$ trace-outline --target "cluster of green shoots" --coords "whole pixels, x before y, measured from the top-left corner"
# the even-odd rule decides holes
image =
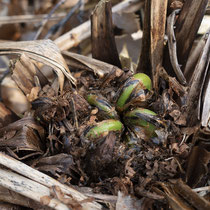
[[[150,99],[152,95],[152,84],[151,80],[147,75],[142,73],[138,73],[129,78],[125,83],[119,90],[115,106],[111,105],[104,97],[98,96],[94,94],[90,94],[86,97],[89,104],[97,108],[99,113],[102,120],[99,122],[87,128],[84,133],[85,138],[92,141],[102,138],[106,137],[110,132],[114,132],[120,136],[124,133],[128,143],[135,142],[139,139],[153,139],[157,139],[157,133],[156,131],[165,126],[156,113],[143,107],[147,106],[148,99]],[[135,141],[132,140],[135,139]]]

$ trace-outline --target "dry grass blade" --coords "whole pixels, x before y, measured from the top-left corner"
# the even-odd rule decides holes
[[[59,37],[55,40],[55,42],[60,49],[63,50],[67,50],[75,46],[76,46],[82,41],[89,37],[90,37],[91,33],[90,26],[91,26],[90,21],[87,21],[77,27]],[[125,10],[126,11],[128,10],[133,11],[133,12],[138,10],[142,5],[142,0],[141,1],[137,0],[126,0],[113,7],[112,10],[113,12],[117,12]]]
[[[44,18],[45,20],[48,16],[48,14],[44,14],[40,15],[25,15],[9,16],[1,16],[0,23],[0,25],[7,24],[24,23],[36,23],[42,21]],[[54,14],[50,17],[48,18],[49,20],[50,21],[55,20],[59,20],[66,16],[66,13],[61,13],[57,14]]]
[[[25,164],[10,157],[2,153],[0,153],[0,164],[1,164],[17,172],[34,181],[40,185],[42,185],[44,190],[46,190],[47,189],[43,187],[47,187],[49,188],[54,186],[58,186],[65,195],[71,195],[69,196],[79,202],[83,201],[83,200],[87,199],[87,197],[72,188],[68,187],[69,186],[64,185],[50,177],[30,167]],[[100,205],[94,202],[85,202],[81,204],[84,210],[93,209],[101,209]]]
[[[201,187],[193,189],[194,192],[199,192],[206,191],[210,191],[210,186],[204,186],[206,187]]]
[[[122,76],[123,71],[117,67],[107,63],[91,58],[85,56],[70,52],[66,51],[63,52],[64,57],[66,57],[68,65],[69,65],[74,68],[81,69],[86,69],[93,72],[101,78],[103,78],[106,74],[110,74],[113,70],[116,72],[116,76],[119,77],[121,74]]]
[[[60,88],[62,92],[63,89],[64,79],[64,74],[74,85],[76,84],[76,80],[71,74],[66,63],[61,54],[60,51],[56,45],[50,40],[36,40],[38,41],[8,42],[4,42],[0,43],[0,53],[1,55],[6,54],[20,54],[24,53],[30,58],[37,61],[50,66],[52,67],[58,76]]]

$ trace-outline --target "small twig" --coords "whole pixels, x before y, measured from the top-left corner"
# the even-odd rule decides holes
[[[58,31],[70,18],[76,11],[76,10],[80,8],[82,4],[82,0],[79,0],[77,4],[72,8],[64,19],[63,19],[58,23],[52,26],[49,30],[47,34],[44,38],[45,39],[47,39]]]
[[[167,22],[167,28],[168,42],[169,54],[171,63],[174,71],[180,83],[184,85],[186,84],[186,80],[182,71],[178,63],[177,55],[176,44],[176,40],[174,30],[174,26],[176,14],[178,14],[180,10],[174,10],[170,16],[168,17]]]
[[[184,134],[181,142],[179,145],[180,147],[186,140],[186,134]]]
[[[46,15],[48,16],[44,18],[41,24],[41,26],[37,32],[34,38],[34,40],[37,40],[42,31],[44,27],[55,11],[59,8],[61,4],[65,3],[66,0],[60,0],[52,9],[48,15]]]
[[[24,193],[25,187],[22,183],[22,182],[16,186],[16,183],[12,189],[10,186],[10,182],[12,185],[14,181],[16,182],[16,176],[18,177],[27,179],[26,183],[27,187],[30,183],[34,185],[35,183],[41,187],[41,188],[35,187],[35,190],[39,190],[42,188],[44,190],[43,192],[47,194],[49,194],[48,189],[54,186],[58,186],[64,194],[70,198],[72,198],[79,202],[83,201],[83,200],[87,199],[87,197],[81,193],[66,185],[62,184],[49,176],[19,161],[18,161],[11,157],[0,152],[0,165],[2,165],[13,170],[14,171],[18,173],[18,175],[12,172],[10,172],[14,174],[8,182],[7,185],[1,177],[2,173],[0,173],[0,185],[18,192],[17,186],[18,188],[18,186],[24,189],[22,194]],[[95,202],[88,202],[84,203],[81,203],[83,209],[93,209],[97,210],[102,208],[101,205]],[[54,199],[49,201],[54,203],[51,204],[54,205],[57,201],[57,199]],[[33,193],[32,192],[26,196],[31,198],[31,197]],[[6,180],[10,179],[8,178],[10,177],[4,176]],[[33,186],[32,188],[28,187],[29,190],[33,190]],[[40,197],[40,196],[39,192],[38,194],[34,195]],[[24,175],[22,176],[19,175]]]
[[[181,173],[184,174],[185,174],[185,172],[182,167],[178,159],[176,158],[173,159],[176,161],[176,162]]]
[[[210,186],[204,186],[206,187],[201,187],[193,189],[191,189],[195,192],[209,191],[210,193]]]
[[[6,16],[1,16],[0,21],[0,25],[8,24],[23,23],[37,23],[48,17],[48,14],[41,14],[39,15],[22,15]],[[66,13],[62,13],[55,14],[48,18],[49,21],[55,20],[59,20],[65,17],[66,15]]]
[[[173,159],[175,157],[168,157],[170,158],[166,158],[165,161],[168,161]]]

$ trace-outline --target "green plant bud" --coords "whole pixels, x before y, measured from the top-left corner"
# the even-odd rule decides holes
[[[146,74],[142,73],[137,73],[139,74],[136,74],[127,81],[126,82],[123,86],[120,91],[119,97],[116,104],[116,107],[118,111],[123,111],[127,108],[132,104],[132,101],[141,101],[141,100],[145,101],[147,97],[145,95],[150,91],[152,86],[151,81],[151,80]]]
[[[127,112],[124,115],[124,120],[126,125],[130,128],[136,133],[138,133],[139,132],[135,132],[133,128],[136,126],[140,128],[138,129],[142,128],[144,129],[144,133],[146,134],[150,137],[154,135],[155,134],[155,130],[161,127],[164,127],[164,123],[158,118],[157,114],[150,110],[141,108],[135,108],[134,110]]]
[[[118,115],[115,109],[116,108],[111,105],[110,105],[108,101],[103,98],[93,94],[89,94],[87,97],[87,100],[90,105],[97,107],[100,113],[104,119],[118,119]]]
[[[130,95],[125,104],[124,105],[123,110],[126,110],[129,106],[133,105],[131,106],[137,106],[144,107],[148,104],[148,100],[151,98],[152,94],[152,92],[147,89],[142,89],[142,88],[140,84],[138,84],[133,90]]]
[[[142,84],[144,89],[146,89],[151,90],[152,86],[152,83],[150,77],[143,73],[138,73],[133,76],[135,79],[139,79],[140,80]]]
[[[93,140],[105,137],[107,136],[109,132],[116,132],[120,133],[122,132],[124,128],[122,123],[121,122],[117,120],[109,119],[110,120],[105,120],[98,123],[97,124],[87,128],[84,133],[84,136],[90,140]]]

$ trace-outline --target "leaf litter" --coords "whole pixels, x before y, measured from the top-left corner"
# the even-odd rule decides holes
[[[149,33],[155,22],[163,20],[163,24],[158,29],[150,33],[152,43],[148,43],[144,35],[142,39],[143,46],[142,50],[146,47],[151,50],[141,52],[140,61],[136,70],[147,73],[152,77],[154,91],[146,107],[156,112],[166,127],[156,132],[157,138],[150,140],[142,133],[137,136],[134,132],[128,139],[124,137],[132,131],[124,122],[121,112],[119,119],[125,124],[123,133],[118,134],[114,131],[106,133],[94,141],[85,137],[87,126],[91,129],[101,120],[100,109],[90,106],[86,99],[89,92],[107,99],[113,106],[116,102],[119,89],[133,73],[128,69],[121,69],[115,65],[119,64],[119,58],[113,45],[114,50],[115,62],[109,62],[113,52],[107,54],[99,49],[93,53],[93,58],[66,51],[61,53],[56,45],[51,40],[15,42],[1,42],[0,47],[0,55],[17,55],[11,59],[11,77],[15,84],[24,94],[28,103],[26,111],[15,111],[3,97],[3,105],[13,111],[8,112],[11,123],[7,124],[1,123],[0,134],[0,147],[1,151],[11,156],[69,186],[90,197],[78,200],[70,196],[66,199],[66,195],[59,186],[54,186],[49,189],[50,193],[40,198],[40,206],[45,205],[49,206],[51,201],[57,200],[71,209],[85,209],[83,203],[99,202],[107,209],[155,209],[159,208],[186,209],[209,209],[209,201],[191,189],[197,187],[204,187],[209,185],[209,163],[210,159],[209,148],[209,126],[206,122],[207,118],[197,111],[197,103],[192,103],[189,93],[198,101],[199,93],[204,103],[204,112],[208,112],[206,103],[208,99],[209,67],[209,38],[208,38],[197,62],[195,70],[190,79],[186,77],[188,85],[179,83],[180,78],[174,69],[173,63],[180,60],[179,55],[168,56],[173,51],[174,44],[162,45],[158,51],[151,54],[157,45],[164,42],[164,27],[172,27],[165,24],[167,4],[161,5],[157,3],[151,5],[146,1],[145,15],[150,15],[153,22],[143,29],[143,33]],[[103,26],[107,36],[113,41],[113,33],[110,29],[111,9],[109,1],[101,1],[93,12],[92,22],[99,21],[104,25],[93,25],[92,32],[98,27]],[[92,45],[97,49],[97,43],[104,34],[98,29],[98,36],[92,37]],[[181,1],[173,1],[174,5],[178,2],[183,11],[174,15],[180,15],[180,19],[186,12],[186,4],[184,7]],[[155,17],[155,10],[148,14],[148,8],[157,6],[160,16]],[[133,19],[136,24],[137,19],[133,12],[123,17]],[[185,60],[181,60],[184,65],[178,68],[185,73],[181,76],[186,76],[184,69]],[[199,86],[204,89],[194,94],[194,88]],[[203,82],[202,86],[197,84],[195,80],[196,76]],[[182,53],[189,53],[191,47],[187,46]],[[47,70],[51,70],[51,79],[45,75]],[[148,56],[148,60],[140,64],[141,60],[144,56]],[[97,11],[98,7],[105,12],[109,9],[109,14]],[[103,46],[111,44],[104,38]],[[166,57],[170,57],[169,62],[161,61]],[[197,69],[201,69],[205,76],[201,76]],[[121,33],[134,33],[123,29]],[[196,22],[200,21],[203,17],[197,16]],[[194,112],[188,108],[196,106]],[[103,22],[104,13],[108,19]],[[199,9],[203,11],[203,6],[199,4]],[[145,70],[145,62],[150,66]],[[156,56],[159,51],[163,57]],[[188,10],[193,10],[194,3]],[[123,18],[116,26],[122,24]],[[183,33],[179,27],[178,33]],[[181,42],[179,35],[177,42]],[[0,119],[5,119],[6,114]],[[202,124],[198,119],[203,119]],[[195,37],[189,37],[194,41]],[[0,200],[4,201],[1,195]]]

